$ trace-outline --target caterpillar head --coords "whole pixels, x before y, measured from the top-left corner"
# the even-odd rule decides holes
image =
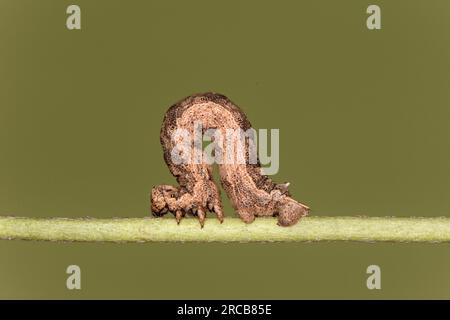
[[[168,185],[160,185],[153,188],[151,194],[151,210],[155,216],[161,216],[170,210],[172,204],[175,200],[178,194],[178,188]]]

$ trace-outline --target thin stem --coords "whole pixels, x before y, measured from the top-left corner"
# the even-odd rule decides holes
[[[248,225],[236,218],[226,218],[224,223],[220,224],[215,218],[207,219],[205,226],[202,230],[197,220],[193,218],[185,218],[178,226],[175,219],[157,218],[151,218],[85,219],[45,218],[0,217],[0,239],[14,239],[56,241],[119,242],[235,242],[296,241],[300,242],[311,241],[363,241],[370,242],[381,241],[404,242],[443,242],[450,243],[450,218],[445,217],[433,218],[360,217],[316,217],[303,218],[297,225],[289,227],[280,227],[276,225],[276,218],[259,218],[253,223]]]

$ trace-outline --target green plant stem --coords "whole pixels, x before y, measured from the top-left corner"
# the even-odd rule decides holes
[[[445,217],[435,218],[358,217],[312,217],[303,218],[298,224],[290,227],[277,227],[275,218],[258,218],[251,224],[246,224],[236,218],[226,218],[222,225],[214,218],[207,219],[205,226],[202,230],[196,218],[185,218],[178,226],[174,219],[160,218],[119,218],[103,219],[81,218],[76,219],[50,218],[0,217],[0,239],[10,239],[57,241],[109,242],[237,242],[296,241],[300,242],[311,241],[363,241],[370,242],[381,241],[404,242],[450,242],[450,218]]]

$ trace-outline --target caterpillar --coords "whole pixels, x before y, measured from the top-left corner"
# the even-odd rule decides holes
[[[202,132],[211,129],[217,130],[226,136],[226,130],[240,130],[245,131],[251,128],[251,124],[241,109],[224,95],[213,93],[204,93],[190,96],[171,106],[165,114],[160,134],[160,141],[163,149],[164,159],[170,171],[180,186],[160,185],[153,187],[151,194],[151,210],[154,216],[160,217],[169,212],[173,214],[178,224],[187,213],[197,217],[203,229],[207,211],[214,212],[221,223],[225,219],[219,189],[213,178],[213,165],[204,161],[199,162],[192,161],[182,162],[174,160],[174,151],[180,146],[180,139],[177,134],[182,130],[190,134],[195,134],[195,123],[201,123]],[[252,164],[249,154],[250,142],[246,141],[244,145],[245,161],[240,163],[222,163],[218,165],[221,184],[238,215],[246,223],[251,223],[259,216],[278,216],[278,226],[289,226],[298,222],[300,218],[308,214],[309,208],[293,199],[288,190],[289,183],[278,184],[273,182],[268,176],[263,174],[261,165],[258,159]],[[188,143],[182,151],[195,151],[202,148],[202,144]]]

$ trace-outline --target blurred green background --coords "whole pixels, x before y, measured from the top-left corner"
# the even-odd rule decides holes
[[[141,217],[149,215],[149,192],[154,184],[175,183],[162,158],[159,131],[164,113],[171,104],[192,93],[214,91],[225,94],[245,110],[255,128],[280,128],[280,171],[273,179],[290,182],[293,196],[312,207],[312,215],[429,216],[448,216],[450,212],[450,127],[447,122],[450,116],[450,2],[445,0],[371,1],[349,0],[216,1],[204,0],[180,1],[122,1],[0,0],[0,214],[36,217]],[[448,245],[335,243],[225,244],[103,244],[0,241],[0,298],[259,298],[450,298],[450,253]],[[82,9],[82,31],[68,31],[65,26],[67,5],[77,3]],[[67,265],[78,264],[82,271],[82,291],[68,291],[65,286]],[[377,263],[382,269],[382,291],[366,289],[366,266]],[[382,11],[382,31],[369,31],[366,27],[367,5],[379,4]],[[227,202],[227,216],[234,215]]]

